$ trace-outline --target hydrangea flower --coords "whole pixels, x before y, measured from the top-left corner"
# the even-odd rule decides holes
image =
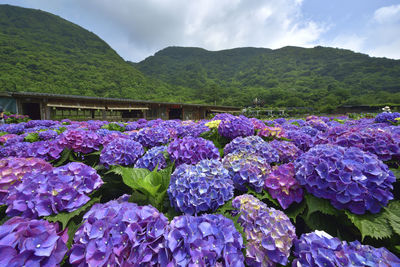
[[[303,126],[305,127],[301,127],[300,130],[301,131],[306,134],[307,134],[312,137],[316,136],[320,131],[316,128],[314,128],[311,126]]]
[[[241,250],[243,247],[243,242],[241,234],[236,229],[232,221],[219,214],[215,215],[206,214],[197,217],[186,215],[176,217],[171,221],[166,239],[166,246],[168,250],[169,260],[169,266],[177,266],[181,267],[188,266],[231,266],[244,267],[244,258]]]
[[[221,120],[213,120],[211,121],[210,121],[206,123],[205,122],[205,126],[207,126],[210,130],[212,129],[216,129],[218,128],[220,123],[221,123]]]
[[[128,135],[124,134],[118,131],[109,131],[109,133],[102,136],[101,144],[104,146],[105,146],[111,142],[117,139],[133,139]]]
[[[339,127],[334,127],[323,133],[318,134],[315,138],[315,144],[333,144],[345,147],[357,147],[364,151],[367,151],[377,155],[380,160],[385,161],[400,158],[400,139],[396,140],[396,137],[391,133],[390,129],[374,128],[358,126],[349,127],[347,126],[337,126]]]
[[[374,121],[377,123],[394,123],[396,122],[396,118],[398,118],[400,117],[400,113],[396,112],[391,113],[387,112],[382,112],[376,116]]]
[[[234,139],[224,147],[224,154],[226,155],[230,153],[239,152],[244,154],[249,153],[254,153],[258,155],[263,157],[269,163],[278,162],[279,158],[278,151],[269,145],[269,143],[265,141],[259,136],[249,136],[247,137],[238,137]]]
[[[233,139],[240,136],[242,137],[254,135],[254,126],[251,120],[241,115],[241,116],[229,118],[224,120],[221,120],[221,122],[218,127],[218,133],[222,136],[229,139]]]
[[[94,151],[99,150],[101,143],[101,137],[94,132],[90,131],[82,130],[66,130],[56,139],[61,147],[65,147],[76,152],[84,153],[84,154],[93,152]]]
[[[210,130],[209,127],[206,126],[205,123],[197,123],[185,124],[185,122],[183,122],[183,124],[180,128],[178,134],[179,137],[187,137],[185,136],[199,137],[201,134]]]
[[[7,195],[10,187],[12,187],[18,184],[26,173],[37,173],[50,171],[53,168],[52,165],[41,159],[35,158],[23,158],[7,157],[9,158],[0,159],[0,203],[1,205],[5,204],[5,198]]]
[[[119,165],[128,166],[134,164],[138,158],[144,154],[144,150],[142,145],[135,141],[128,139],[122,138],[118,138],[105,145],[101,152],[100,157],[100,163],[105,166],[114,165]]]
[[[48,120],[31,120],[25,123],[25,128],[33,128],[41,126],[42,127],[49,128],[53,126],[59,125],[59,123],[58,121]]]
[[[196,214],[207,211],[213,211],[233,197],[233,183],[227,170],[223,168],[222,164],[216,160],[202,160],[196,165],[191,165],[183,164],[177,167],[171,176],[170,184],[167,191],[171,202],[171,206],[186,214]]]
[[[308,151],[313,145],[314,147],[314,142],[313,138],[309,135],[299,130],[296,130],[292,131],[287,131],[287,137],[300,149],[304,152]]]
[[[275,127],[265,126],[256,134],[259,136],[264,137],[268,139],[280,139],[285,138],[287,137],[285,132],[283,128],[279,126]]]
[[[144,147],[151,148],[153,147],[167,144],[170,140],[171,138],[170,133],[167,128],[161,127],[153,127],[151,128],[147,127],[149,128],[144,128],[140,130],[139,131],[135,137],[135,141],[141,143]]]
[[[211,141],[201,138],[197,138],[188,136],[181,139],[176,139],[169,144],[167,148],[167,151],[170,156],[171,161],[174,161],[176,166],[178,166],[184,163],[189,164],[196,164],[204,159],[217,159],[220,157],[218,149]]]
[[[125,131],[130,131],[137,130],[139,128],[139,124],[136,122],[128,122],[126,126],[125,127]]]
[[[242,191],[247,191],[246,185],[249,185],[254,188],[256,192],[261,192],[266,178],[271,169],[271,167],[265,158],[262,157],[255,153],[243,153],[239,151],[239,152],[230,153],[223,158],[222,163],[224,167],[228,170],[231,177],[233,181],[235,188]]]
[[[283,164],[274,168],[265,180],[264,187],[274,199],[277,199],[282,208],[286,209],[294,202],[300,203],[303,198],[303,190],[296,179],[294,178],[295,174],[295,171],[293,163],[289,163],[287,164]]]
[[[385,248],[377,248],[367,245],[362,245],[359,241],[355,241],[348,243],[345,241],[341,242],[338,238],[330,236],[330,235],[322,231],[317,231],[306,234],[304,234],[297,240],[295,240],[295,245],[294,256],[296,257],[291,266],[316,266],[320,267],[331,266],[344,266],[348,267],[355,266],[368,266],[372,267],[379,266],[384,266],[388,267],[395,266],[400,266],[400,259]]]
[[[28,154],[26,152],[28,147],[32,144],[28,142],[17,142],[4,147],[0,146],[0,156],[1,158],[10,157],[24,157]]]
[[[0,266],[45,266],[49,267],[54,266],[59,266],[68,248],[67,248],[66,244],[68,240],[68,234],[66,230],[60,232],[57,224],[50,223],[45,220],[34,220],[18,217],[13,217],[0,226],[0,249],[2,257],[0,259]]]
[[[286,123],[286,119],[284,118],[278,118],[273,121],[273,122],[281,125]]]
[[[56,140],[48,140],[46,141],[38,141],[33,143],[27,144],[25,153],[25,157],[34,157],[43,159],[47,161],[56,160],[54,159],[59,159],[63,150],[63,149]],[[19,156],[23,157],[23,154]]]
[[[151,206],[139,206],[134,203],[127,202],[128,196],[124,196],[117,200],[110,201],[104,204],[96,204],[83,216],[83,223],[74,235],[74,242],[70,252],[70,263],[74,266],[167,266],[167,258],[165,246],[165,237],[168,223],[168,219],[156,209]]]
[[[45,130],[47,131],[42,131],[38,133],[39,139],[42,140],[50,140],[55,139],[58,135],[58,133],[56,131],[52,130]]]
[[[287,163],[291,162],[299,157],[302,153],[302,151],[294,144],[292,142],[284,141],[272,140],[274,141],[269,142],[270,147],[278,152],[279,158],[279,162],[282,163]]]
[[[255,131],[256,130],[260,130],[265,128],[266,126],[263,121],[260,120],[256,118],[250,118],[251,122],[253,123]]]
[[[317,145],[299,157],[295,162],[296,178],[308,191],[317,197],[328,199],[335,208],[342,209],[347,208],[352,212],[358,214],[363,214],[367,211],[373,213],[377,213],[381,210],[382,206],[386,206],[393,197],[391,190],[396,179],[393,173],[389,170],[387,166],[374,155],[354,147],[350,148],[346,148],[332,145]]]
[[[23,217],[34,218],[41,216],[48,216],[52,214],[56,214],[63,211],[72,212],[87,203],[90,199],[88,195],[100,187],[103,183],[100,177],[96,172],[96,170],[82,163],[73,162],[60,167],[54,168],[50,171],[37,173],[26,173],[20,184],[10,188],[6,200],[8,207],[6,211],[8,216],[13,216],[18,215]]]
[[[7,132],[11,134],[19,134],[23,133],[25,129],[25,124],[27,123],[19,123],[17,124],[8,124],[5,129],[5,132]]]
[[[232,205],[236,210],[233,215],[239,213],[238,223],[243,227],[247,240],[245,261],[248,266],[275,266],[277,262],[282,265],[287,265],[293,241],[296,238],[295,229],[289,218],[281,211],[267,207],[267,205],[251,195],[246,194],[237,197],[232,201]]]
[[[158,146],[150,149],[140,158],[136,161],[135,166],[135,168],[145,168],[151,171],[153,171],[158,165],[158,170],[164,169],[167,165],[166,159],[164,155],[166,153],[167,147],[165,146]]]
[[[311,126],[313,128],[318,130],[319,131],[326,131],[329,127],[323,120],[319,119],[311,119],[313,120],[308,120],[306,121],[306,125]]]
[[[16,134],[7,134],[0,136],[0,144],[3,144],[10,139],[16,138],[20,137]]]

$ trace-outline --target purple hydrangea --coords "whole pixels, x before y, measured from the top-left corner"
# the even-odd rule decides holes
[[[170,184],[167,191],[171,202],[171,205],[183,213],[192,215],[207,211],[214,211],[220,206],[233,197],[234,186],[228,172],[218,160],[202,160],[196,165],[191,165],[183,164],[177,167],[171,176]]]
[[[0,146],[0,158],[13,157],[26,157],[27,153],[26,154],[27,148],[32,144],[28,142],[17,142],[6,146]]]
[[[133,139],[128,135],[124,134],[118,131],[109,131],[108,134],[104,134],[102,137],[101,143],[104,147],[105,146],[109,143],[117,139]],[[104,130],[103,128],[102,130]]]
[[[48,120],[31,120],[27,122],[26,121],[25,128],[32,128],[39,127],[39,126],[48,128],[54,126],[58,125],[59,123],[58,121]]]
[[[171,222],[166,240],[166,244],[169,254],[169,266],[177,266],[181,267],[188,266],[227,266],[244,267],[244,258],[241,250],[243,247],[243,242],[241,234],[235,228],[233,221],[221,215],[214,215],[207,214],[197,217],[186,215],[175,217]]]
[[[16,134],[7,134],[0,136],[0,144],[4,144],[5,143],[9,140],[14,138],[18,138],[19,136]]]
[[[151,206],[139,206],[134,203],[127,202],[128,196],[124,196],[119,199],[111,201],[104,204],[96,204],[83,216],[84,222],[74,235],[74,242],[70,252],[70,263],[74,266],[167,266],[167,256],[165,246],[165,238],[168,222],[167,218],[156,209]]]
[[[300,131],[312,137],[316,136],[320,131],[318,129],[314,128],[311,126],[305,126],[301,128],[300,127]]]
[[[257,136],[249,136],[247,137],[238,137],[234,139],[224,147],[224,154],[227,155],[230,153],[238,152],[243,153],[254,153],[258,155],[263,157],[269,163],[278,162],[279,158],[278,151],[271,146],[268,142],[264,141],[261,137]]]
[[[128,122],[126,126],[125,127],[125,131],[130,131],[137,130],[139,128],[139,124],[136,122]]]
[[[377,123],[395,123],[396,121],[395,119],[400,117],[400,113],[396,112],[391,113],[387,112],[382,112],[384,113],[381,113],[376,116],[374,121]]]
[[[292,131],[288,131],[287,134],[287,138],[291,140],[296,146],[304,152],[308,151],[313,145],[314,147],[314,142],[313,138],[309,135],[299,130],[296,130]]]
[[[237,197],[232,201],[232,205],[236,210],[233,215],[239,213],[238,223],[242,226],[246,235],[247,242],[246,249],[245,261],[248,266],[274,266],[278,263],[282,265],[287,265],[293,241],[296,237],[295,228],[288,217],[281,211],[269,207],[258,199],[251,195],[246,194]]]
[[[61,134],[57,139],[58,143],[61,147],[65,147],[76,152],[84,153],[84,154],[93,152],[94,151],[99,150],[101,143],[101,137],[94,132],[85,130],[67,130]]]
[[[34,173],[47,172],[52,170],[52,165],[48,163],[41,159],[35,158],[23,158],[7,157],[9,158],[0,159],[0,205],[5,204],[5,198],[7,195],[10,187],[16,186],[22,180],[23,176],[27,173]]]
[[[54,168],[50,171],[37,173],[26,173],[20,184],[10,188],[6,200],[8,207],[6,211],[8,216],[13,216],[18,215],[30,218],[36,218],[40,216],[47,216],[65,211],[72,212],[87,203],[90,199],[88,195],[100,187],[103,183],[100,177],[96,172],[96,170],[82,163],[73,162],[60,167]]]
[[[25,129],[25,124],[27,123],[19,123],[17,124],[8,124],[6,128],[5,127],[5,132],[12,134],[19,134],[23,133]]]
[[[167,144],[170,141],[171,137],[170,133],[167,128],[161,127],[150,127],[152,128],[147,127],[140,130],[139,131],[135,137],[135,141],[141,143],[144,147],[151,148],[153,147]]]
[[[144,150],[142,145],[135,141],[128,139],[122,138],[118,138],[105,145],[101,152],[100,157],[100,163],[105,166],[114,165],[121,165],[126,166],[133,165],[139,157],[140,157],[144,154]]]
[[[56,131],[52,130],[45,130],[47,131],[42,131],[38,133],[39,139],[42,140],[50,140],[55,139],[58,135],[58,133]]]
[[[389,170],[387,166],[374,155],[354,147],[348,148],[332,145],[319,145],[312,148],[297,159],[295,163],[296,177],[300,184],[304,185],[307,191],[320,198],[328,199],[335,208],[342,209],[347,208],[352,212],[358,214],[363,214],[367,211],[373,213],[377,213],[381,210],[382,206],[386,206],[393,197],[391,190],[396,179],[393,173]]]
[[[136,161],[135,166],[135,168],[145,168],[151,171],[152,171],[158,166],[157,170],[159,170],[164,169],[167,165],[166,159],[164,154],[166,153],[167,147],[165,146],[158,146],[150,149],[140,158]]]
[[[385,248],[377,248],[367,245],[362,245],[359,241],[355,241],[348,243],[345,241],[341,242],[338,238],[330,236],[330,235],[322,231],[317,231],[303,235],[299,239],[295,241],[295,245],[294,256],[296,257],[291,266],[316,266],[320,267],[331,266],[344,266],[348,267],[357,266],[371,266],[369,267],[382,266],[388,267],[395,266],[400,266],[400,259]]]
[[[318,134],[315,139],[315,144],[332,144],[347,147],[357,147],[362,150],[370,152],[378,156],[379,160],[386,161],[400,158],[400,140],[396,140],[395,136],[391,133],[390,129],[372,128],[366,127],[368,128],[353,126],[355,127],[341,126],[330,128],[327,132]]]
[[[264,187],[274,199],[277,199],[282,208],[286,209],[294,202],[300,203],[303,198],[303,189],[295,178],[295,171],[293,163],[289,163],[287,164],[283,164],[274,168],[268,176],[264,183]]]
[[[273,122],[281,125],[286,123],[286,119],[284,118],[278,118],[273,121]]]
[[[210,130],[206,125],[205,127],[205,122],[199,123],[195,123],[185,124],[185,122],[183,122],[183,125],[177,130],[179,130],[178,135],[180,137],[192,136],[193,137],[199,137],[201,134]]]
[[[306,125],[307,125],[319,131],[326,131],[329,127],[323,120],[319,119],[313,119],[311,120],[307,120]],[[303,128],[305,128],[304,126]]]
[[[265,158],[260,156],[255,153],[249,153],[235,152],[227,155],[223,158],[222,162],[224,167],[228,170],[231,177],[233,181],[235,188],[242,191],[247,191],[246,185],[249,185],[253,188],[258,192],[262,191],[264,184],[266,178],[271,169],[271,167]]]
[[[48,140],[46,141],[38,141],[33,143],[27,144],[26,149],[25,157],[34,157],[43,159],[47,161],[56,160],[54,159],[59,159],[63,150],[63,147],[59,145],[59,143],[55,140]],[[23,155],[20,156],[23,157]]]
[[[49,267],[54,266],[59,266],[64,256],[68,249],[66,245],[68,238],[67,230],[59,231],[58,224],[50,223],[44,220],[34,220],[18,217],[14,217],[9,220],[0,226],[0,249],[2,257],[0,259],[0,266],[45,266]]]
[[[222,120],[218,127],[218,133],[222,136],[229,139],[233,139],[240,136],[243,137],[254,135],[254,126],[251,120],[241,115],[237,117],[233,117]]]
[[[269,140],[274,139],[280,139],[288,137],[284,129],[280,126],[273,127],[267,126],[266,126],[260,130],[257,134],[259,136],[265,138]]]
[[[220,157],[218,149],[211,141],[201,138],[197,138],[188,136],[181,139],[176,139],[168,145],[167,150],[170,157],[171,161],[174,161],[176,166],[186,163],[187,164],[196,164],[204,159],[217,159]]]
[[[250,120],[253,124],[255,130],[260,130],[265,128],[266,126],[264,122],[256,118],[250,118]]]
[[[272,140],[274,141],[269,142],[270,147],[278,152],[279,158],[279,162],[282,163],[288,163],[293,161],[299,157],[303,152],[294,144],[292,142],[284,141]]]

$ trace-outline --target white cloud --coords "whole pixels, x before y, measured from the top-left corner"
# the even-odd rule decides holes
[[[376,10],[374,13],[373,19],[377,22],[381,24],[391,23],[400,21],[400,3],[399,5],[395,5],[383,7]]]
[[[288,45],[303,46],[313,46],[326,28],[322,25],[302,17],[301,10],[302,0],[217,0],[199,0],[195,1],[177,0],[111,0],[70,0],[58,1],[68,3],[70,12],[64,15],[59,13],[63,10],[54,8],[59,14],[67,19],[74,18],[76,22],[96,33],[114,48],[123,58],[135,61],[143,59],[150,54],[170,45],[187,46],[196,46],[211,50],[217,50],[245,46],[276,48]],[[86,14],[78,19],[76,14]],[[41,2],[44,0],[36,0],[35,2]]]

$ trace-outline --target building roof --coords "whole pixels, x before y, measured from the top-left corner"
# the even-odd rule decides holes
[[[203,107],[216,110],[225,109],[229,109],[235,111],[241,110],[241,107],[225,106],[214,105],[200,104],[193,104],[173,102],[159,102],[147,100],[140,100],[117,98],[94,97],[88,96],[71,95],[55,94],[44,93],[32,92],[0,92],[0,96],[7,97],[12,97],[16,98],[27,97],[42,98],[55,99],[76,100],[97,101],[101,102],[118,103],[125,102],[123,103],[138,104],[149,104],[172,105],[179,105],[189,107]]]

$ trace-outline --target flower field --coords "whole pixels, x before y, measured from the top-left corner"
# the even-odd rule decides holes
[[[211,120],[193,121],[141,119],[135,122],[123,123],[100,121],[62,121],[34,120],[0,125],[0,266],[400,266],[400,130],[398,113],[381,113],[374,118],[350,119],[346,117],[335,118],[311,116],[304,119],[279,119],[266,121],[220,113]]]

